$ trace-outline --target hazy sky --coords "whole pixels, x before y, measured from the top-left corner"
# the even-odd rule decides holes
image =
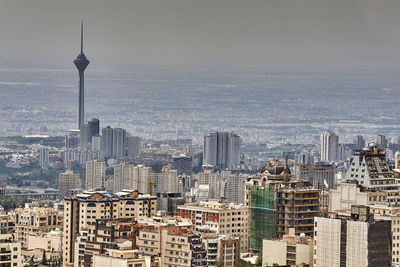
[[[86,31],[85,44],[86,54],[91,61],[103,65],[114,63],[123,59],[128,62],[148,62],[180,61],[190,63],[200,62],[204,63],[225,62],[236,64],[256,62],[294,62],[298,64],[316,62],[330,62],[337,65],[349,63],[360,64],[400,64],[400,0],[113,0],[0,0],[0,60],[28,59],[46,62],[51,61],[69,64],[79,51],[79,34],[80,20],[84,18]]]

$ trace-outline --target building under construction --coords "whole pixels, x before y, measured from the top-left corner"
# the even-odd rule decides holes
[[[357,150],[351,161],[349,169],[345,178],[349,181],[355,181],[360,185],[371,191],[380,192],[384,193],[385,202],[387,202],[391,205],[396,205],[400,204],[400,192],[398,184],[398,180],[390,169],[386,161],[386,157],[384,151],[375,145],[373,145],[368,148]]]
[[[245,205],[250,208],[249,231],[250,242],[249,247],[252,250],[261,250],[263,239],[266,238],[281,237],[289,232],[289,228],[295,228],[295,233],[313,236],[313,218],[320,215],[321,190],[312,187],[308,181],[303,181],[294,179],[287,165],[283,166],[276,162],[274,162],[263,168],[259,174],[245,183]]]

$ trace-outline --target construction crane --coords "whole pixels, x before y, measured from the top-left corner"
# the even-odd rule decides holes
[[[152,195],[152,188],[154,184],[155,186],[155,183],[147,181],[143,181],[131,178],[127,178],[128,180],[139,183],[143,184],[147,184],[148,185],[147,190],[147,194]]]
[[[115,225],[122,226],[131,227],[131,234],[132,248],[136,248],[136,236],[138,235],[138,231],[141,229],[144,229],[153,230],[157,228],[153,225],[143,224],[137,222],[135,218],[136,217],[132,217],[130,222],[109,221],[106,222],[111,225]]]
[[[274,161],[270,161],[265,165],[261,168],[261,172],[264,172],[267,167],[274,166],[285,166],[286,168],[289,166],[297,166],[311,168],[322,168],[323,166],[316,164],[305,164],[288,162],[288,154],[285,154],[285,161],[286,162],[282,163],[275,159]]]

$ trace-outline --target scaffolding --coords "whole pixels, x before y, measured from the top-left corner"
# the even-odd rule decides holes
[[[272,238],[276,237],[276,218],[275,193],[273,188],[257,187],[252,187],[250,190],[250,249],[254,251],[258,251],[262,250],[262,244],[264,238]]]

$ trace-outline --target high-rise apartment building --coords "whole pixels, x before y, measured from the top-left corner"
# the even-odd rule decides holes
[[[186,203],[185,199],[182,195],[181,193],[157,193],[157,211],[164,211],[167,216],[177,216],[177,207]]]
[[[95,135],[91,137],[93,138],[92,139],[91,150],[95,152],[101,152],[101,143],[102,137],[99,135]]]
[[[192,174],[192,158],[187,156],[183,154],[181,154],[181,155],[173,157],[173,165],[176,170],[177,170],[179,176],[180,175],[186,175],[191,176]]]
[[[150,176],[150,172],[151,168],[143,166],[144,165],[137,165],[132,168],[132,172],[131,174],[132,180],[132,185],[131,189],[138,190],[139,193],[150,193],[149,191],[150,187],[153,191],[153,183]]]
[[[321,135],[320,139],[321,151],[321,161],[325,162],[329,162],[336,161],[338,158],[338,148],[339,144],[338,141],[338,137],[334,132],[330,131],[327,131],[322,134]]]
[[[133,168],[135,167],[124,162],[120,163],[113,166],[114,170],[114,179],[113,192],[118,192],[124,189],[127,189],[132,190],[133,188]]]
[[[101,134],[100,133],[100,124],[99,119],[95,118],[92,118],[92,120],[88,121],[89,135],[89,142],[92,142],[92,140],[91,140],[93,136]]]
[[[87,123],[83,123],[80,127],[80,148],[83,150],[87,150],[89,147],[89,142],[91,141],[89,129],[89,125]]]
[[[236,172],[238,173],[231,174],[229,175],[227,180],[226,187],[225,197],[227,201],[232,203],[239,204],[243,204],[244,202],[244,185],[248,177],[248,175],[242,173]]]
[[[106,165],[104,161],[100,161],[97,159],[93,160],[86,163],[86,181],[85,179],[86,190],[95,190],[100,189],[104,187],[105,174],[106,170]]]
[[[113,131],[112,151],[112,156],[113,158],[117,158],[124,157],[126,154],[126,130],[121,128],[114,128]]]
[[[80,164],[81,166],[85,166],[86,162],[99,158],[99,152],[84,150],[71,149],[67,149],[62,152],[62,156],[64,165],[67,169],[71,168],[73,162],[76,163]]]
[[[163,167],[161,171],[157,172],[154,171],[150,172],[151,181],[154,183],[155,187],[155,192],[158,193],[178,193],[179,191],[177,170],[173,169],[171,165],[168,165]]]
[[[198,186],[204,185],[208,185],[209,186],[208,199],[218,199],[221,197],[220,194],[220,181],[221,179],[218,173],[214,172],[212,168],[204,167],[202,172],[201,172],[196,175],[197,181]]]
[[[370,215],[369,207],[361,206],[352,206],[350,217],[329,218],[319,217],[315,217],[314,238],[314,267],[356,267],[363,266],[367,267],[371,266],[391,266],[392,255],[391,238],[391,221],[374,221],[372,213]]]
[[[102,140],[101,153],[102,157],[107,158],[105,159],[112,158],[113,154],[113,130],[110,126],[106,126],[108,127],[102,129],[102,135],[101,142]]]
[[[240,149],[241,141],[239,136],[232,132],[231,133],[223,132],[214,132],[216,133],[211,133],[207,136],[204,137],[203,156],[203,165],[210,165],[214,167],[223,168],[236,169],[240,162]]]
[[[78,130],[71,130],[69,134],[65,136],[65,148],[67,149],[71,149],[78,148],[79,144],[79,137],[80,131]]]
[[[141,153],[142,144],[142,140],[140,137],[134,136],[130,136],[128,137],[127,138],[127,155],[131,157],[134,156],[139,156]]]
[[[156,212],[156,198],[148,195],[140,195],[137,191],[129,190],[124,190],[114,194],[103,192],[88,191],[73,197],[66,198],[64,202],[63,256],[63,263],[65,267],[92,266],[94,254],[100,254],[105,247],[112,248],[115,237],[106,237],[114,233],[112,230],[104,232],[100,225],[109,220],[121,218],[129,218],[133,217],[138,218],[154,216]],[[128,231],[131,232],[131,227]]]
[[[388,140],[387,140],[385,135],[378,135],[377,138],[377,143],[376,141],[377,146],[381,149],[383,149],[387,146],[388,142]]]
[[[355,148],[357,149],[361,149],[365,147],[365,141],[363,137],[364,136],[358,135],[354,137],[354,139],[353,143],[355,144]]]
[[[72,193],[77,190],[82,189],[82,183],[80,179],[80,175],[79,173],[75,173],[70,170],[68,170],[64,173],[60,173],[59,176],[58,180],[59,188],[58,186],[59,192],[59,200],[61,200],[65,197],[72,194]]]
[[[320,164],[318,165],[308,165],[296,166],[295,169],[296,176],[299,180],[303,180],[308,181],[315,187],[321,189],[325,188],[326,190],[331,189],[336,187],[335,176],[335,166],[332,164]],[[326,188],[325,184],[328,185]]]
[[[39,150],[39,165],[42,169],[43,168],[47,169],[49,165],[49,151],[47,147],[44,147]]]

